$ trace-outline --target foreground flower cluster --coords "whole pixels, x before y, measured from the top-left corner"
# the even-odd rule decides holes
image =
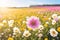
[[[47,14],[39,14],[38,12],[38,17],[35,13],[33,16],[24,16],[26,17],[21,20],[22,19],[8,19],[10,20],[5,19],[1,20],[0,23],[0,40],[60,40],[60,15],[55,13],[53,14],[54,13],[50,14],[51,13]]]

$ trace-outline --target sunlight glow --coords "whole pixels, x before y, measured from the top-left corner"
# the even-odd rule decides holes
[[[8,12],[8,8],[6,7],[0,7],[0,15],[1,13],[6,14]]]
[[[10,3],[8,1],[10,0],[0,0],[0,7],[5,7]]]

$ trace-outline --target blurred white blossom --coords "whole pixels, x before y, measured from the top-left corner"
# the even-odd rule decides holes
[[[14,22],[14,20],[9,20],[8,23],[9,26],[12,27]]]
[[[32,34],[27,30],[25,30],[23,34],[24,37],[28,37]]]
[[[53,25],[57,22],[55,20],[52,20],[52,25]]]
[[[51,28],[49,33],[51,33],[49,34],[53,37],[56,37],[58,34],[58,32],[53,28]]]

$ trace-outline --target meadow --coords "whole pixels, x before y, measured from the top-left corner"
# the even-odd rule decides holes
[[[33,7],[29,8],[0,8],[0,40],[60,40],[60,7],[49,7],[51,8],[47,7]]]

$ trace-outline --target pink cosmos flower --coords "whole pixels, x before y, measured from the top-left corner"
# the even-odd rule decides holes
[[[29,27],[33,29],[38,28],[40,24],[39,18],[34,16],[32,16],[28,18],[26,23],[28,27]]]

